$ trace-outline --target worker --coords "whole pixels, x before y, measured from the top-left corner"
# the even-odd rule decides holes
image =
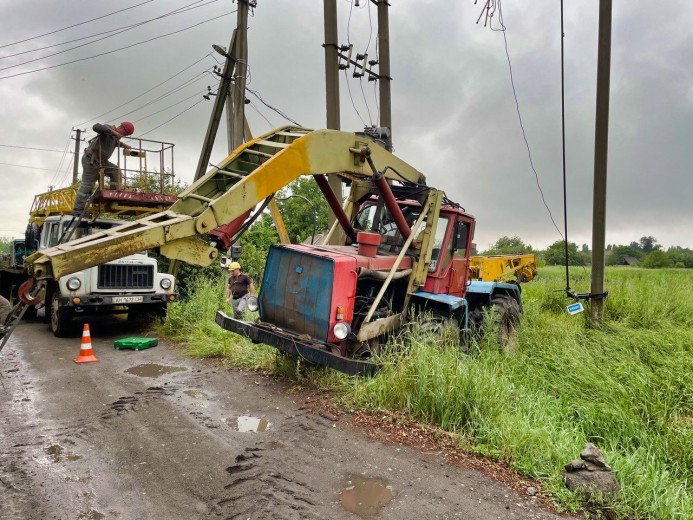
[[[229,270],[230,274],[228,278],[226,289],[226,302],[228,305],[231,300],[234,317],[241,320],[243,316],[243,312],[247,307],[247,299],[254,294],[254,286],[250,278],[241,272],[241,265],[237,262],[232,262],[229,266]]]
[[[80,186],[76,195],[72,215],[79,216],[84,212],[85,206],[92,192],[94,184],[99,180],[99,173],[102,168],[105,174],[110,180],[109,188],[114,190],[120,188],[120,170],[117,166],[108,160],[117,146],[129,150],[133,147],[121,142],[121,138],[134,134],[134,127],[133,123],[126,121],[117,126],[96,123],[92,128],[98,135],[90,140],[81,159],[83,173]]]

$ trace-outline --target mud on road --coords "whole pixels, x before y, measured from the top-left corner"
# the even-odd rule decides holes
[[[164,343],[144,351],[114,350],[113,340],[139,334],[126,321],[91,323],[92,345],[99,362],[78,365],[72,361],[80,349],[80,336],[56,339],[40,321],[20,324],[0,356],[0,519],[87,519],[300,519],[559,518],[539,508],[536,502],[472,469],[448,466],[439,455],[368,439],[346,416],[336,418],[310,410],[285,384],[252,372],[230,371],[207,362],[186,358],[177,346]]]

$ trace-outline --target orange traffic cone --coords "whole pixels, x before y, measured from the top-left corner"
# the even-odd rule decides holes
[[[93,355],[91,341],[89,327],[86,322],[84,325],[80,351],[78,356],[74,358],[74,362],[79,363],[94,362],[99,360]]]

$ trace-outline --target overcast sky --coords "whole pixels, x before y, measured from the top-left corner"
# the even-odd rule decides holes
[[[69,137],[73,128],[90,129],[95,122],[134,121],[137,136],[175,143],[175,174],[185,182],[191,183],[213,104],[200,96],[216,79],[206,72],[216,63],[210,53],[212,44],[228,45],[237,18],[232,0],[124,0],[115,2],[30,0],[0,0],[0,169],[2,177],[0,236],[22,235],[34,194],[69,184],[72,174]],[[390,20],[394,152],[423,172],[431,185],[441,188],[478,218],[475,240],[482,250],[502,235],[517,235],[538,249],[560,239],[545,207],[529,160],[513,97],[503,33],[476,24],[483,0],[392,0]],[[679,0],[614,2],[606,243],[628,243],[650,234],[666,247],[673,245],[693,247],[692,175],[693,133],[692,3]],[[543,194],[559,228],[563,231],[560,78],[560,0],[504,2],[503,14],[515,88],[526,135]],[[260,0],[249,21],[249,86],[267,102],[307,128],[325,127],[323,2],[319,0]],[[565,84],[569,239],[579,244],[591,242],[598,1],[565,1]],[[353,43],[354,51],[376,57],[377,19],[375,7],[365,0],[356,8],[351,0],[338,0],[340,43]],[[375,83],[351,78],[351,71],[340,82],[342,130],[357,131],[378,120]],[[249,95],[248,119],[255,136],[290,122]],[[211,161],[218,161],[226,155],[225,124],[221,128]],[[114,36],[111,31],[159,17],[186,6],[195,8],[143,24]],[[54,53],[98,39],[104,39],[48,58]]]

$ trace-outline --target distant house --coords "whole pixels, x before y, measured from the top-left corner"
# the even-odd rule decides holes
[[[639,266],[639,261],[636,257],[630,256],[625,256],[619,265],[623,265],[635,267]]]

